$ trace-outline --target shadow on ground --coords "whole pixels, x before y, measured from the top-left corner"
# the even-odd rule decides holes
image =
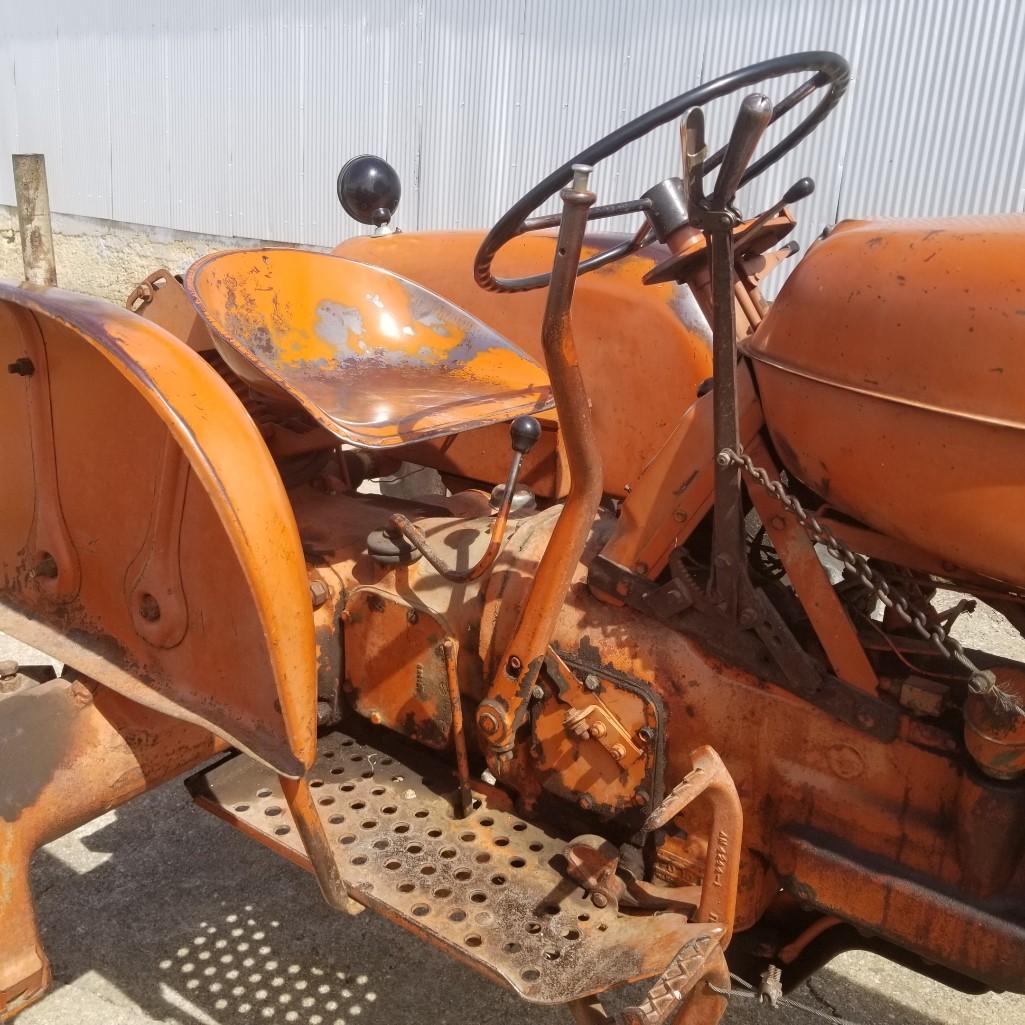
[[[43,936],[54,965],[55,991],[18,1019],[22,1025],[142,1025],[147,1022],[214,1023],[218,1025],[409,1025],[459,1023],[537,1025],[570,1021],[563,1010],[527,1005],[371,912],[351,918],[332,912],[321,899],[313,878],[192,805],[178,782],[134,802],[90,827],[50,845],[37,855],[32,873]],[[899,1022],[903,1025],[984,1022],[991,1018],[920,1011],[827,969],[795,995],[806,1003],[870,1024]],[[799,1024],[818,1020],[799,1010],[771,1013],[737,1000],[725,1021]],[[607,1001],[611,1011],[631,1001],[637,993],[620,991]],[[949,994],[960,1005],[968,998]]]

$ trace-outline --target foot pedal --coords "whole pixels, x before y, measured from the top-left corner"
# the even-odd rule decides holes
[[[486,794],[476,793],[472,815],[456,817],[457,791],[450,768],[418,752],[393,753],[339,731],[319,738],[317,759],[308,779],[346,886],[354,900],[383,914],[534,1003],[564,1004],[624,983],[660,975],[688,939],[704,929],[677,912],[638,915],[595,906],[563,870],[564,837],[488,804]],[[302,867],[311,867],[274,773],[243,755],[233,755],[186,781],[197,803]]]

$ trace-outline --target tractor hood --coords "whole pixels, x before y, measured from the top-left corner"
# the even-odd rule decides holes
[[[1025,216],[1001,216],[931,220],[845,222],[814,246],[789,279],[764,322],[743,349],[754,362],[768,427],[785,466],[832,505],[881,531],[917,545],[962,568],[1025,586],[1025,295]]]

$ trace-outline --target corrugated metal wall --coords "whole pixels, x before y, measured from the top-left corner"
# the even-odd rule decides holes
[[[1017,0],[622,0],[222,0],[166,5],[123,0],[0,0],[0,152],[41,151],[47,155],[52,203],[57,211],[201,232],[328,244],[355,230],[334,200],[334,177],[347,156],[376,151],[395,163],[406,186],[398,221],[404,228],[486,225],[538,178],[590,141],[659,101],[731,68],[795,49],[834,48],[851,60],[856,79],[839,112],[795,153],[749,190],[743,205],[752,210],[807,172],[819,187],[801,211],[804,241],[838,216],[922,214],[1019,210],[1025,201],[1025,4]],[[601,167],[594,181],[602,202],[628,198],[678,169],[674,129],[664,129]],[[0,162],[0,203],[13,203],[11,175]],[[730,114],[721,110],[712,130],[725,132]]]

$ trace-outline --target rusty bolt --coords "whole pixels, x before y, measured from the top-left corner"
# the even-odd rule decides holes
[[[629,581],[620,578],[615,585],[615,593],[621,597],[626,597],[631,593],[632,587]]]
[[[532,689],[531,693],[532,697],[536,700],[542,700],[544,697],[544,691],[542,687],[535,685]]]
[[[160,619],[161,611],[158,601],[152,594],[146,593],[139,598],[139,614],[146,622],[155,622]]]
[[[783,516],[779,515],[776,515],[770,518],[770,525],[777,530],[783,530],[786,526],[786,522]]]
[[[8,365],[8,373],[20,376],[30,376],[34,373],[35,369],[34,365],[31,359],[27,357],[20,357]]]
[[[338,618],[341,624],[345,624],[350,622],[352,618],[351,612],[347,610],[342,610],[339,614]]]
[[[868,710],[862,710],[857,713],[856,717],[859,724],[866,729],[872,729],[876,724],[876,719]]]
[[[603,738],[606,734],[607,730],[605,724],[601,722],[597,722],[590,726],[588,731],[590,738],[597,740]]]
[[[676,510],[673,515],[674,521],[681,523],[686,522],[688,514],[685,510]]]
[[[653,727],[645,726],[640,729],[637,734],[639,740],[644,743],[649,743],[655,739],[656,735],[656,731]]]
[[[585,794],[580,797],[578,803],[580,808],[585,811],[590,811],[594,806],[594,801],[590,796]]]
[[[382,716],[380,712],[376,710],[369,713],[369,718],[371,722],[376,725],[380,725],[383,721]]]
[[[0,661],[0,679],[8,679],[12,678],[18,674],[20,667],[17,661],[9,659]]]
[[[485,710],[479,713],[477,721],[480,729],[486,736],[495,736],[500,730],[500,724],[494,713],[488,710]]]
[[[649,803],[650,797],[646,791],[642,790],[638,790],[634,797],[634,804],[640,807],[646,806]]]
[[[616,744],[611,747],[610,753],[614,760],[620,761],[625,757],[626,751],[625,747],[621,744]]]
[[[309,583],[309,587],[313,609],[316,609],[322,606],[327,600],[330,594],[329,588],[324,581],[317,579],[312,579]]]
[[[414,625],[418,622],[418,618],[419,618],[417,610],[411,607],[407,612],[406,616],[408,624]]]
[[[507,666],[507,671],[510,676],[518,676],[522,667],[522,661],[518,656],[513,655],[508,659]]]
[[[585,677],[584,684],[585,689],[591,692],[596,692],[600,690],[601,684],[599,678],[592,674],[589,674]]]
[[[739,618],[740,625],[745,628],[750,628],[755,626],[759,619],[759,615],[756,609],[752,607],[745,607],[740,611]]]
[[[604,892],[598,891],[594,891],[591,896],[592,903],[596,908],[603,909],[607,907],[609,902],[609,898]]]
[[[332,706],[327,700],[317,700],[317,719],[318,725],[325,725],[331,720],[332,714]]]

